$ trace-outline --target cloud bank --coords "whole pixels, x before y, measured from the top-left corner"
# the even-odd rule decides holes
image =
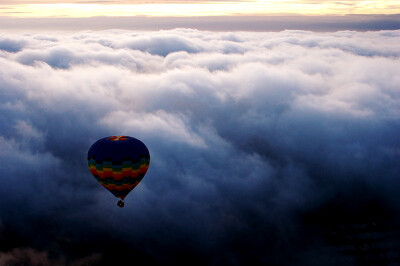
[[[0,263],[30,263],[80,265],[109,263],[127,259],[161,264],[187,262],[194,264],[235,265],[245,264],[300,265],[348,265],[399,262],[399,213],[400,97],[400,48],[398,44],[400,31],[315,33],[303,31],[286,31],[274,33],[226,32],[218,33],[184,29],[154,32],[112,31],[53,34],[0,34],[0,240]],[[141,139],[149,148],[152,160],[148,173],[138,187],[127,197],[125,209],[116,208],[113,196],[96,182],[87,168],[86,155],[88,149],[97,139],[110,135],[129,135]]]
[[[152,17],[142,16],[120,17],[107,17],[101,16],[97,17],[81,18],[17,18],[6,16],[0,16],[0,23],[2,30],[11,32],[20,31],[62,31],[102,30],[118,29],[133,30],[171,30],[177,28],[190,28],[209,31],[253,31],[258,32],[292,30],[301,30],[331,32],[348,30],[359,31],[396,30],[400,29],[400,14],[394,14],[392,15],[336,15],[312,16],[290,15],[269,16],[265,15],[255,16],[210,16],[198,17],[194,16],[190,17]]]

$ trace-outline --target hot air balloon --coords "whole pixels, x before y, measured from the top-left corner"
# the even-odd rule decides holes
[[[127,136],[109,136],[101,139],[95,142],[90,148],[88,152],[88,163],[90,171],[99,183],[112,193],[115,197],[120,198],[117,205],[120,207],[124,206],[124,198],[135,188],[145,175],[149,167],[150,159],[150,155],[148,150],[144,143],[135,138]]]

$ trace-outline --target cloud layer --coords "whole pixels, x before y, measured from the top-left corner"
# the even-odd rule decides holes
[[[0,220],[0,261],[14,262],[39,260],[69,264],[110,262],[132,256],[137,260],[165,263],[188,261],[204,264],[293,264],[318,265],[322,261],[333,264],[353,264],[369,262],[396,261],[400,259],[393,251],[399,247],[399,203],[400,107],[400,49],[398,42],[400,31],[314,33],[302,31],[286,31],[275,33],[220,33],[183,29],[154,32],[109,31],[54,34],[14,34],[0,35]],[[94,141],[107,135],[129,135],[141,139],[149,148],[152,160],[148,173],[141,183],[127,198],[125,209],[116,208],[113,196],[99,185],[87,169],[86,152]],[[372,231],[372,243],[381,247],[378,255],[347,241],[347,227],[356,232],[360,226]]]
[[[20,31],[45,31],[54,30],[61,31],[66,30],[71,31],[94,30],[124,29],[129,30],[169,30],[177,28],[192,28],[200,30],[215,31],[258,31],[262,32],[269,31],[298,30],[319,31],[330,32],[348,30],[357,31],[396,30],[400,29],[400,14],[392,15],[344,15],[336,16],[332,15],[308,16],[291,15],[283,16],[210,16],[200,17],[196,16],[188,17],[152,17],[142,16],[120,17],[107,17],[101,16],[85,18],[68,18],[63,17],[43,18],[19,18],[9,17],[5,15],[0,17],[0,25],[2,25],[2,30],[7,30],[11,32]]]

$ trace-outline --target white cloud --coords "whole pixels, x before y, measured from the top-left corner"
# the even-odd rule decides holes
[[[157,111],[153,113],[133,112],[128,112],[116,111],[107,115],[101,122],[112,128],[118,127],[122,134],[129,135],[130,132],[136,132],[136,134],[147,135],[151,136],[156,134],[157,138],[161,138],[166,142],[181,142],[198,147],[205,147],[205,142],[200,136],[187,127],[190,121],[181,114],[173,114],[162,111]]]
[[[400,115],[400,79],[397,73],[400,65],[399,31],[314,33],[302,31],[287,31],[276,33],[220,33],[183,29],[170,31],[148,32],[114,31],[47,34],[7,35],[0,56],[0,158],[0,182],[12,175],[23,182],[7,182],[0,197],[3,224],[13,217],[22,221],[27,217],[23,212],[16,218],[9,205],[23,206],[15,193],[7,194],[5,190],[14,190],[23,195],[33,195],[27,209],[57,216],[61,211],[70,214],[59,223],[76,225],[124,236],[132,245],[150,236],[161,247],[183,239],[191,239],[193,247],[201,246],[207,254],[207,243],[220,248],[232,239],[244,239],[234,234],[241,231],[264,236],[274,228],[284,231],[303,226],[295,223],[297,214],[320,207],[340,193],[351,193],[360,182],[396,209],[400,205],[393,195],[399,192],[396,179],[398,170]],[[126,212],[122,215],[111,202],[113,197],[95,183],[86,166],[86,152],[94,141],[104,136],[120,134],[138,137],[148,146],[152,157],[150,170],[142,182],[127,199]],[[43,193],[34,193],[32,183],[35,179],[47,185]],[[277,248],[277,235],[259,245]],[[132,219],[136,225],[119,223],[119,219]],[[257,248],[256,257],[261,261],[263,256]],[[224,255],[240,259],[230,251]],[[363,201],[364,197],[360,195],[353,202]],[[351,204],[338,207],[348,210]],[[44,207],[49,200],[51,208]],[[145,245],[144,250],[153,248]]]

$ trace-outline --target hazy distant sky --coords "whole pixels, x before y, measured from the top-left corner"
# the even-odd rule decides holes
[[[215,1],[197,0],[189,1],[177,0],[167,1],[161,0],[151,1],[147,0],[139,1],[125,1],[57,0],[23,0],[15,1],[7,0],[0,3],[0,16],[6,16],[29,17],[80,17],[103,16],[136,16],[140,15],[151,16],[210,16],[233,15],[260,15],[283,14],[324,15],[365,14],[393,14],[400,13],[400,1],[392,0],[356,1],[358,0],[347,1],[325,0],[294,0],[290,1],[282,0],[229,0],[219,0]]]
[[[172,1],[148,1],[85,1],[79,0],[62,1],[38,0],[14,1],[1,1],[0,8],[0,30],[7,31],[22,30],[26,31],[39,30],[93,30],[116,29],[141,30],[165,30],[177,28],[193,28],[201,30],[220,31],[279,31],[287,29],[294,30],[328,31],[349,30],[365,31],[372,30],[391,30],[400,29],[400,1],[385,0],[381,1],[311,1],[303,0],[291,1],[277,0],[265,1],[261,0],[235,1],[220,0],[216,1],[195,0],[191,1],[176,0]]]

